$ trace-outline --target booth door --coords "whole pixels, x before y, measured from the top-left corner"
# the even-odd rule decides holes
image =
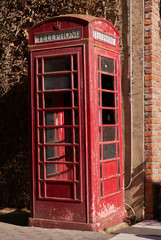
[[[36,155],[34,162],[35,169],[34,174],[35,178],[33,183],[36,188],[33,193],[34,197],[33,208],[33,217],[69,221],[86,222],[85,180],[84,172],[85,172],[84,148],[83,143],[84,135],[83,116],[84,118],[83,97],[83,83],[82,50],[80,46],[75,48],[61,49],[37,52],[33,53],[34,71],[34,75],[32,80],[36,85]]]

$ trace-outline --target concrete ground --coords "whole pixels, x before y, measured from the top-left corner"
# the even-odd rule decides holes
[[[115,240],[161,240],[161,222],[154,221],[144,221],[140,223],[136,224],[131,227],[127,227],[116,230],[109,234],[110,233],[99,233],[88,231],[63,230],[59,229],[54,229],[36,228],[27,226],[27,221],[29,216],[29,212],[20,210],[18,211],[16,210],[6,209],[0,212],[0,240],[40,240],[106,240],[110,239]]]

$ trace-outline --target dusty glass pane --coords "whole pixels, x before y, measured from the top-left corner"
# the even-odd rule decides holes
[[[76,176],[76,180],[78,180],[79,182],[80,178],[80,169],[78,165],[75,166]]]
[[[114,77],[109,75],[101,74],[102,82],[102,89],[113,90],[114,90]]]
[[[74,88],[77,89],[78,88],[77,77],[77,73],[75,73],[73,74],[74,82]]]
[[[46,164],[46,178],[58,179],[63,180],[73,180],[73,166],[71,164],[65,165],[67,164]]]
[[[57,75],[59,74],[55,75],[48,75],[44,76],[44,89],[46,90],[63,89],[70,89],[71,87],[71,75],[69,74],[63,74],[59,75],[61,74]]]
[[[101,142],[102,141],[101,134],[101,127],[99,127],[99,141]]]
[[[117,81],[117,77],[115,77],[115,79],[116,91],[118,90]]]
[[[78,162],[79,162],[79,147],[77,146],[75,146],[75,161]]]
[[[102,92],[102,106],[105,107],[115,107],[115,94],[110,92]]]
[[[68,143],[72,143],[73,141],[73,129],[71,128],[65,128],[65,135],[64,142]]]
[[[102,123],[101,118],[101,109],[99,109],[99,125],[103,124]]]
[[[98,94],[99,100],[99,106],[101,106],[101,94],[100,90]]]
[[[38,104],[39,108],[42,108],[42,95],[40,93],[38,96]]]
[[[39,161],[43,161],[43,147],[41,145],[39,148]]]
[[[52,126],[56,125],[56,126],[60,125],[58,126],[65,125],[72,125],[72,110],[61,110],[63,111],[59,110],[61,111],[56,111],[46,112],[45,115],[45,126]]]
[[[102,112],[102,120],[103,124],[115,124],[115,110],[113,110],[103,109]]]
[[[59,168],[59,164],[57,167],[55,164],[46,164],[46,178],[54,177],[56,173],[56,167]],[[58,169],[57,170],[58,172]]]
[[[79,143],[79,129],[77,128],[75,128],[75,143]]]
[[[118,174],[120,174],[120,160],[118,160]]]
[[[39,143],[43,143],[43,130],[41,129],[39,129]]]
[[[73,55],[73,70],[77,70],[77,55]]]
[[[120,153],[119,150],[120,152],[119,148],[119,144],[118,142],[117,146],[118,158],[120,155]]]
[[[38,90],[41,91],[42,89],[42,77],[40,76],[38,76]]]
[[[71,92],[53,92],[55,93],[50,94],[52,93],[46,93],[45,96],[45,108],[60,107],[71,107],[72,105],[71,96]]]
[[[107,72],[110,73],[114,73],[114,60],[112,59],[101,56],[101,71]]]
[[[74,110],[74,124],[77,125],[78,125],[78,110]]]
[[[103,160],[116,158],[116,144],[109,144],[107,145],[103,145]]]
[[[39,126],[42,126],[43,124],[43,112],[41,110],[39,113]]]
[[[101,197],[103,197],[103,182],[101,182],[100,185],[101,193]]]
[[[45,147],[46,157],[46,161],[51,161],[55,159],[57,157],[56,152],[56,148],[58,147],[52,146],[47,146]]]
[[[80,184],[78,183],[76,183],[76,199],[80,199]]]
[[[102,178],[102,163],[100,163],[100,178]]]
[[[55,137],[55,129],[46,129],[45,132],[46,139],[46,143],[53,143],[57,142],[57,139]]]
[[[115,74],[117,74],[117,61],[115,59]]]
[[[43,179],[44,175],[44,165],[41,164],[40,167],[40,179]]]
[[[74,106],[77,107],[78,105],[78,93],[76,92],[74,92]]]
[[[42,71],[42,59],[38,59],[38,73],[41,73]]]
[[[98,54],[98,71],[100,68],[100,56]]]
[[[115,131],[115,127],[103,127],[103,142],[114,141],[116,140]]]
[[[45,74],[47,72],[64,71],[70,71],[71,69],[71,62],[70,55],[65,55],[67,56],[59,56],[44,58],[44,70]]]
[[[44,197],[44,184],[42,183],[40,183],[40,197]]]
[[[100,89],[101,84],[100,83],[100,73],[98,73],[98,88]]]
[[[119,127],[117,127],[117,140],[119,140]]]

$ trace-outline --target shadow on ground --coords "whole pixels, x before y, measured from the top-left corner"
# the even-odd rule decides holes
[[[13,210],[15,211],[9,212],[0,211],[0,222],[8,223],[10,224],[22,226],[28,226],[28,219],[30,215],[29,211],[17,210]]]

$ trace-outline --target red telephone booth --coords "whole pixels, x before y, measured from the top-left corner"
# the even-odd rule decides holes
[[[71,229],[92,230],[97,231],[120,223],[125,217],[124,203],[123,178],[122,138],[120,66],[119,35],[113,25],[106,20],[90,16],[76,15],[68,15],[53,18],[38,24],[29,30],[30,79],[31,135],[32,189],[32,215],[28,222],[30,226],[54,227]]]

